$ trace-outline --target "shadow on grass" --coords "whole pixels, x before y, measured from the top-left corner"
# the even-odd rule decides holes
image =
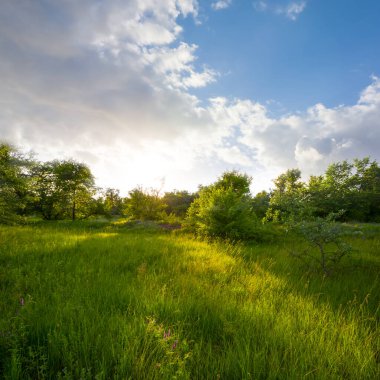
[[[375,279],[358,271],[355,276],[342,273],[333,278],[323,278],[317,275],[307,275],[287,256],[286,242],[255,245],[241,248],[220,244],[209,244],[157,230],[135,229],[110,223],[92,226],[82,222],[66,222],[55,224],[42,224],[37,228],[26,228],[13,235],[13,241],[5,248],[0,248],[6,268],[1,274],[2,290],[6,296],[5,305],[13,305],[4,316],[16,322],[11,339],[4,341],[2,350],[5,354],[2,365],[11,360],[10,349],[17,349],[20,355],[24,355],[21,365],[28,366],[28,346],[37,352],[39,347],[44,347],[49,356],[47,364],[52,378],[65,368],[74,376],[81,376],[74,369],[92,367],[89,378],[102,371],[105,377],[113,377],[122,357],[128,355],[125,373],[133,374],[134,363],[144,351],[146,331],[140,326],[146,317],[153,316],[167,328],[171,328],[178,336],[180,346],[186,338],[193,356],[188,369],[194,379],[220,375],[225,378],[248,378],[248,373],[254,373],[257,378],[279,377],[285,373],[289,379],[318,369],[329,375],[353,378],[358,361],[371,354],[360,339],[366,337],[354,331],[354,338],[346,337],[339,340],[339,330],[329,332],[327,324],[342,323],[351,328],[348,319],[335,319],[336,311],[356,298],[359,303],[373,286],[372,293],[378,289]],[[324,322],[318,320],[319,312],[326,305],[332,306]],[[163,359],[150,354],[149,366],[155,367]],[[373,311],[372,298],[367,297],[369,310]],[[354,310],[359,305],[352,303],[349,307]],[[101,368],[102,362],[107,362],[107,368]],[[20,298],[24,298],[24,305],[20,305]],[[121,335],[123,325],[125,337]]]
[[[311,267],[291,255],[293,249],[303,250],[307,246],[298,236],[285,234],[273,244],[257,244],[245,245],[242,251],[241,256],[248,265],[254,262],[259,263],[262,267],[278,277],[286,280],[289,285],[289,292],[296,292],[301,295],[314,298],[317,304],[327,304],[336,310],[350,309],[352,307],[360,307],[367,310],[368,316],[380,318],[380,229],[376,228],[367,234],[351,237],[347,239],[354,249],[352,253],[343,258],[336,266],[331,276],[325,276],[320,268],[315,266]]]

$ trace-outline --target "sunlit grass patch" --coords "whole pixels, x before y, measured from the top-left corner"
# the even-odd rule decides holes
[[[375,250],[380,240],[377,234],[369,238],[353,237],[352,243],[362,251],[360,266],[355,267],[360,258],[351,257],[342,271],[332,278],[326,278],[316,273],[303,273],[297,262],[288,255],[286,239],[273,244],[237,245],[199,241],[183,234],[137,230],[105,224],[87,228],[85,223],[78,223],[77,227],[51,224],[20,227],[0,227],[0,360],[1,376],[11,378],[81,378],[85,379],[134,378],[268,378],[335,378],[372,379],[379,376],[379,303],[380,285],[378,272],[366,270],[379,262],[379,252]]]

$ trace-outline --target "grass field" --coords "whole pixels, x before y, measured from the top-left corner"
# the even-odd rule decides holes
[[[16,227],[0,227],[0,377],[7,379],[301,379],[374,379],[380,377],[380,340],[379,331],[380,309],[380,227],[366,226],[363,234],[351,239],[355,252],[341,263],[341,269],[330,278],[317,273],[306,273],[300,262],[288,255],[292,246],[302,245],[295,238],[278,236],[275,241],[245,246],[202,242],[180,233],[140,228],[127,228],[119,224],[87,222],[77,223],[58,222]]]

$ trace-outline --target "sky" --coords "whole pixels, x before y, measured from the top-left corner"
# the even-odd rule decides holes
[[[0,10],[0,139],[26,151],[33,151],[39,160],[73,159],[87,164],[93,172],[98,186],[116,188],[124,195],[137,186],[170,191],[174,189],[195,191],[199,184],[207,185],[227,170],[238,170],[253,176],[252,193],[273,188],[272,180],[287,169],[299,167],[306,181],[309,174],[322,174],[330,163],[368,156],[380,161],[380,1],[374,0],[198,0],[2,0]]]

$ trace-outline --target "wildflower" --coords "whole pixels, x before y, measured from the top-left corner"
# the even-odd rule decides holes
[[[23,306],[24,306],[25,302],[24,298],[22,296],[20,299],[20,305]]]
[[[178,340],[175,340],[172,346],[172,350],[175,350],[177,346],[178,342]]]
[[[167,333],[164,331],[164,339],[166,339],[170,337],[171,335],[171,330],[169,329]]]

